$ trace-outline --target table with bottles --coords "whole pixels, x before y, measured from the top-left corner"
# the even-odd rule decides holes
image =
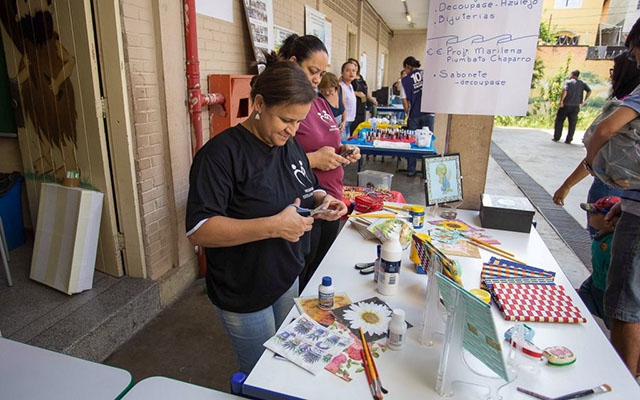
[[[422,344],[423,322],[442,324],[442,321],[423,321],[427,281],[427,275],[417,273],[414,263],[410,261],[408,248],[403,251],[398,292],[388,297],[378,291],[372,275],[362,275],[353,267],[357,263],[373,261],[376,257],[377,241],[366,240],[348,221],[301,296],[316,296],[323,276],[331,276],[335,292],[346,292],[353,302],[377,296],[393,309],[400,308],[405,311],[407,321],[414,326],[408,329],[401,351],[387,350],[374,360],[383,384],[389,393],[384,395],[384,399],[440,399],[440,395],[435,389],[443,344],[437,339],[432,346]],[[505,399],[526,400],[532,397],[517,391],[518,385],[552,397],[606,383],[613,388],[611,393],[597,396],[603,398],[640,398],[640,388],[632,377],[558,265],[536,230],[532,228],[530,233],[524,233],[487,229],[486,233],[500,241],[500,247],[506,249],[528,264],[556,272],[556,283],[563,286],[588,322],[580,324],[543,323],[526,323],[535,329],[535,343],[542,348],[555,345],[566,345],[576,354],[577,362],[565,367],[542,366],[538,374],[520,376],[512,382],[503,381],[498,393]],[[288,361],[275,357],[273,352],[266,350],[244,384],[243,394],[257,398],[268,399],[296,398],[313,399],[363,399],[371,397],[364,373],[354,374],[351,383],[341,379],[326,370],[314,375]],[[479,288],[482,264],[495,254],[480,249],[481,258],[452,257],[460,263],[464,288]],[[505,320],[496,307],[492,306],[491,311],[498,336],[502,335],[513,323]],[[478,211],[458,210],[458,219],[480,228]],[[469,354],[468,360],[478,371],[480,381],[483,374],[492,375],[491,371]],[[441,219],[428,211],[425,220],[424,233],[433,228],[427,221]],[[295,305],[286,320],[285,325],[300,314]],[[502,342],[503,353],[508,352],[506,342]],[[465,396],[452,398],[475,398]]]
[[[377,123],[373,127],[371,122],[366,121],[358,125],[352,136],[341,143],[358,146],[361,155],[385,156],[398,157],[398,161],[402,158],[421,160],[425,157],[437,155],[433,138],[428,141],[428,145],[420,147],[416,140],[416,131],[406,129],[399,125],[395,125],[384,123]],[[423,164],[420,171],[423,179],[426,179],[426,172]],[[357,170],[360,173],[363,161],[362,158],[358,161]],[[405,171],[400,169],[396,171]]]

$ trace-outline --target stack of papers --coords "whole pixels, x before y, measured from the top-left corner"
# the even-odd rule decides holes
[[[481,289],[490,290],[495,283],[530,284],[545,284],[550,285],[554,284],[555,272],[542,269],[504,259],[499,259],[493,256],[488,262],[483,264],[483,268],[481,274]]]
[[[495,283],[491,289],[493,297],[498,307],[502,312],[506,320],[515,321],[571,323],[583,323],[587,320],[582,316],[578,308],[574,305],[570,296],[566,294],[562,285],[511,284]]]
[[[303,314],[267,341],[264,346],[315,375],[322,370],[336,356],[353,343],[353,339],[348,335],[340,334],[321,325],[306,314]]]
[[[494,301],[506,320],[515,321],[544,322],[577,323],[587,322],[573,302],[571,298],[565,291],[563,286],[554,284],[555,272],[542,269],[494,257],[484,264],[481,274],[481,287],[489,291]]]

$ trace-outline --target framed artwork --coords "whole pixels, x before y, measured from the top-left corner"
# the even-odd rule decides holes
[[[440,204],[444,204],[463,200],[461,168],[460,165],[460,155],[456,152],[455,154],[441,155],[425,157],[423,160],[426,175],[425,188],[426,205],[430,206]]]
[[[261,73],[264,68],[266,63],[266,59],[264,55],[264,51],[268,52],[274,49],[274,35],[273,12],[273,7],[272,0],[244,0],[244,4],[245,12],[253,49],[258,67],[258,72]]]

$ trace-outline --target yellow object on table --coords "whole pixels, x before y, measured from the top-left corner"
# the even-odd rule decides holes
[[[414,242],[412,240],[412,243],[410,253],[410,260],[416,264],[421,264],[421,260],[420,259]],[[430,240],[430,236],[428,234],[424,233],[416,233],[417,236],[421,239],[425,241],[426,241]]]
[[[351,136],[357,138],[361,129],[370,129],[372,128],[372,124],[367,121],[363,121],[365,122],[360,123],[354,131]],[[381,123],[377,123],[376,126],[377,129],[398,129],[402,128],[403,124],[393,124]]]
[[[472,294],[484,302],[488,304],[490,304],[491,300],[491,296],[489,292],[483,289],[475,288],[468,291]]]

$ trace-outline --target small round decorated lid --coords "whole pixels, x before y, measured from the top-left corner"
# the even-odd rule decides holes
[[[548,365],[557,366],[564,366],[572,364],[576,361],[576,357],[574,353],[568,348],[564,346],[552,346],[544,349],[543,355],[548,361]]]

